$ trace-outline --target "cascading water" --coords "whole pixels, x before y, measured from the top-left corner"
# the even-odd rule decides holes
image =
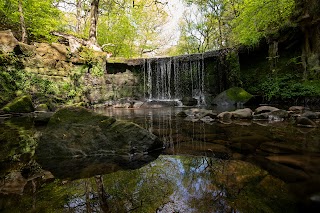
[[[160,58],[155,58],[145,59],[143,66],[144,75],[145,79],[144,78],[145,85],[144,85],[146,97],[150,100],[158,100],[162,101],[173,100],[179,100],[185,97],[192,97],[198,99],[198,105],[205,105],[204,88],[204,58],[203,54],[197,54],[190,56],[184,56]]]

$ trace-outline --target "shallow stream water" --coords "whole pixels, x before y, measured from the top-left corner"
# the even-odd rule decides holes
[[[234,121],[229,123],[194,121],[175,116],[183,108],[146,109],[110,109],[96,110],[96,112],[123,120],[131,121],[140,125],[156,135],[164,142],[164,150],[157,159],[134,170],[116,168],[112,163],[99,160],[85,170],[71,169],[57,163],[59,173],[45,169],[33,157],[37,139],[44,127],[34,126],[32,119],[23,118],[0,121],[0,212],[167,212],[320,212],[320,128],[297,128],[290,121],[272,122]],[[85,163],[80,162],[78,168]]]

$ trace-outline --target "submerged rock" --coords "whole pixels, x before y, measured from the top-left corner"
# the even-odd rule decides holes
[[[300,127],[308,127],[312,128],[317,127],[316,123],[308,118],[306,117],[298,117],[296,121],[296,125]]]
[[[198,100],[192,97],[183,97],[181,101],[184,106],[196,106],[198,104]]]
[[[139,107],[142,108],[154,108],[171,107],[178,106],[178,103],[175,101],[149,101],[147,102],[146,102]]]
[[[116,170],[123,167],[134,168],[151,160],[147,153],[153,152],[162,148],[163,144],[157,137],[139,126],[133,123],[121,121],[117,121],[113,118],[93,113],[83,108],[77,107],[68,107],[57,111],[52,117],[49,122],[46,130],[40,138],[38,146],[36,150],[36,155],[41,165],[46,169],[50,171],[55,175],[64,175],[60,172],[62,166],[64,168],[68,166],[71,171],[75,173],[72,177],[82,174],[85,170],[103,167],[113,168],[112,171]],[[99,169],[95,171],[101,172]]]
[[[181,117],[184,118],[189,116],[185,113],[187,112],[181,111],[175,115],[178,117]]]
[[[20,96],[22,97],[18,97],[11,102],[6,105],[2,108],[3,111],[7,113],[29,113],[34,111],[35,110],[30,96]]]
[[[317,119],[318,118],[318,114],[314,112],[310,111],[305,111],[301,116],[301,117],[305,117],[311,119]]]

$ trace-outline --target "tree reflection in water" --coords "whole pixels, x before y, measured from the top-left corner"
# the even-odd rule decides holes
[[[291,205],[293,200],[288,194],[285,184],[280,180],[272,177],[265,171],[251,164],[241,161],[223,161],[212,158],[201,157],[175,156],[162,155],[155,161],[139,169],[130,171],[119,171],[111,174],[103,175],[99,175],[92,178],[74,181],[64,185],[64,191],[68,196],[68,204],[64,206],[68,211],[77,212],[244,212],[280,212],[284,206],[290,212],[294,212],[294,205]]]

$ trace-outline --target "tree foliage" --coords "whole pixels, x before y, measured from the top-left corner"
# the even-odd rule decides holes
[[[291,24],[290,20],[295,4],[294,0],[266,0],[262,1],[256,0],[244,0],[239,7],[240,11],[238,16],[234,19],[232,23],[233,29],[233,36],[235,40],[239,43],[249,45],[253,45],[259,42],[260,38],[267,37],[278,32],[282,28]]]
[[[57,2],[54,0],[44,0],[40,1],[34,0],[25,0],[21,1],[23,10],[26,29],[28,36],[31,41],[38,40],[49,40],[52,38],[50,34],[51,30],[56,30],[59,26],[61,22],[61,11],[53,5]],[[19,0],[4,0],[0,2],[0,20],[2,29],[12,29],[15,33],[17,37],[21,37],[20,18],[19,9],[18,11],[19,4]]]
[[[263,38],[273,37],[280,29],[293,24],[290,18],[295,7],[295,0],[267,0],[263,1],[257,0],[185,0],[185,3],[190,7],[181,24],[181,35],[178,47],[180,53],[203,52],[208,50],[219,49],[227,47],[231,47],[240,44],[252,46],[257,44]],[[192,15],[192,12],[198,15]]]
[[[99,7],[99,16],[97,28],[97,40],[99,45],[103,46],[103,51],[111,52],[114,56],[131,57],[140,56],[146,52],[151,52],[164,45],[166,41],[162,40],[162,34],[161,30],[167,19],[167,13],[165,10],[165,1],[145,0],[138,0],[134,1],[128,0],[100,0]],[[90,18],[89,20],[90,1],[86,0],[64,0],[65,4],[60,4],[61,9],[67,8],[69,4],[71,9],[65,14],[69,24],[64,29],[69,33],[86,38],[89,33],[89,28]],[[78,9],[81,9],[80,16],[78,14]],[[81,1],[81,7],[77,2]],[[80,28],[80,32],[76,30]],[[79,22],[81,26],[78,26]]]

